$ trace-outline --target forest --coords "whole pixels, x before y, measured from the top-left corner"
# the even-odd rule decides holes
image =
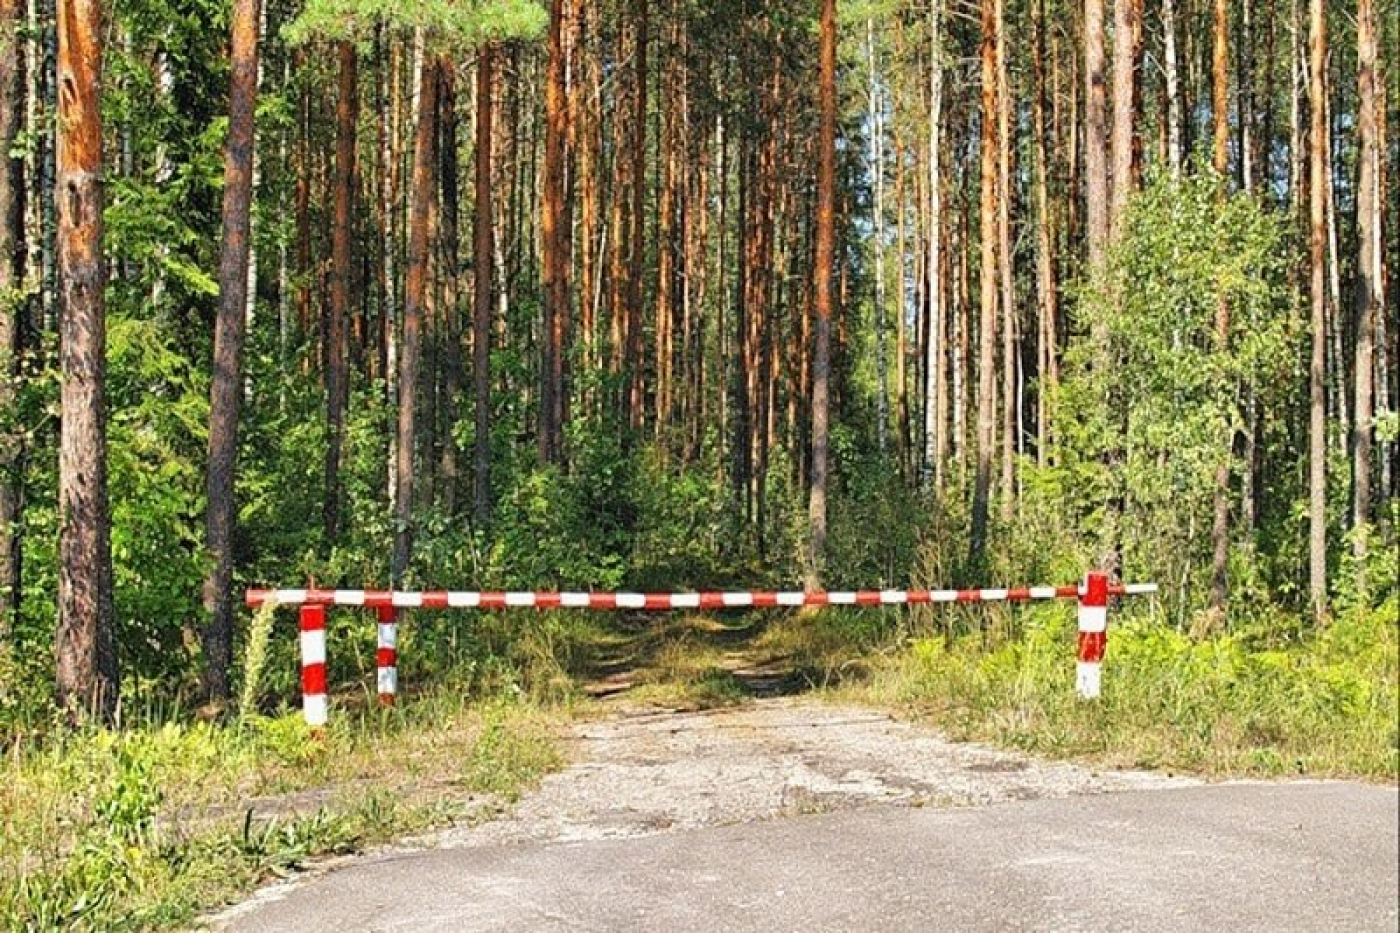
[[[673,589],[805,582],[808,588],[1066,583],[1095,566],[1161,585],[1162,623],[1199,638],[1271,617],[1301,637],[1343,612],[1395,600],[1400,384],[1397,373],[1400,33],[1394,0],[1082,0],[601,0],[432,0],[407,6],[375,0],[0,0],[0,597],[0,717],[12,730],[56,707],[77,716],[229,703],[247,630],[246,585]]]

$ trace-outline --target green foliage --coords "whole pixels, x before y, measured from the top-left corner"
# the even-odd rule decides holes
[[[1102,334],[1102,345],[1082,339],[1067,354],[1068,377],[1055,404],[1059,437],[1055,475],[1037,478],[1069,510],[1074,528],[1105,527],[1109,502],[1122,501],[1121,543],[1125,572],[1167,581],[1172,598],[1199,601],[1207,589],[1201,575],[1209,567],[1211,514],[1215,469],[1223,463],[1240,468],[1231,440],[1250,426],[1249,405],[1257,406],[1267,423],[1281,422],[1292,399],[1288,393],[1302,335],[1288,288],[1284,222],[1246,194],[1228,195],[1205,168],[1176,180],[1158,174],[1131,203],[1123,232],[1101,274],[1089,282],[1077,306],[1080,323],[1086,332]],[[1223,306],[1230,323],[1223,341],[1217,333],[1217,316]]]
[[[548,24],[548,13],[537,0],[433,0],[408,4],[395,3],[390,0],[312,0],[296,19],[283,29],[283,38],[291,45],[303,44],[314,37],[357,41],[371,33],[375,24],[386,23],[405,30],[422,29],[436,42],[448,47],[471,48],[487,43],[511,39],[529,39],[539,36]]]

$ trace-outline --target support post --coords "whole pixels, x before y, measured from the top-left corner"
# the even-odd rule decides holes
[[[376,658],[377,664],[377,681],[378,699],[381,706],[391,706],[395,703],[397,688],[397,610],[392,606],[377,606],[378,633]]]
[[[321,605],[303,605],[300,610],[300,643],[303,710],[306,723],[315,731],[325,727],[328,717],[328,702],[326,656],[325,607]]]
[[[1078,654],[1076,684],[1078,697],[1088,700],[1098,699],[1101,692],[1101,664],[1106,646],[1106,631],[1109,575],[1092,570],[1087,576],[1078,601]]]

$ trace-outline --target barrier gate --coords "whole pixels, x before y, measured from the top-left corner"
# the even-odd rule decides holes
[[[1054,599],[1075,599],[1078,603],[1076,690],[1081,699],[1097,699],[1101,693],[1101,664],[1106,649],[1108,598],[1157,593],[1156,583],[1125,584],[1113,583],[1106,573],[1090,572],[1080,585],[1007,588],[916,590],[679,592],[673,593],[444,591],[412,591],[325,589],[249,589],[245,601],[253,609],[269,604],[299,606],[301,677],[305,722],[318,730],[326,725],[329,713],[325,619],[329,606],[376,609],[378,628],[376,660],[378,697],[382,704],[392,705],[397,694],[397,611],[402,608],[499,610],[516,608],[658,611],[785,607],[858,606],[870,607],[950,603],[1018,602]]]

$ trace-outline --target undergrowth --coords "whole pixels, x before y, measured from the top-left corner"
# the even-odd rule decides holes
[[[958,738],[990,741],[1052,756],[1088,756],[1111,766],[1182,770],[1214,776],[1324,776],[1395,780],[1400,772],[1400,643],[1397,639],[1397,600],[1393,595],[1376,610],[1356,609],[1319,631],[1282,616],[1204,638],[1192,638],[1150,614],[1125,607],[1112,622],[1103,670],[1104,693],[1100,702],[1080,702],[1074,692],[1074,610],[1072,605],[1029,610],[1015,638],[981,631],[914,638],[876,665],[871,679],[856,689],[866,698],[907,708],[949,729]]]
[[[472,816],[495,800],[509,800],[562,762],[544,714],[529,704],[506,700],[472,704],[443,690],[395,710],[339,711],[324,736],[312,736],[297,714],[245,717],[231,724],[188,723],[50,735],[46,739],[15,742],[8,751],[0,784],[0,929],[104,929],[161,928],[187,923],[201,910],[233,899],[267,878],[286,875],[311,856],[350,852],[394,837]]]

